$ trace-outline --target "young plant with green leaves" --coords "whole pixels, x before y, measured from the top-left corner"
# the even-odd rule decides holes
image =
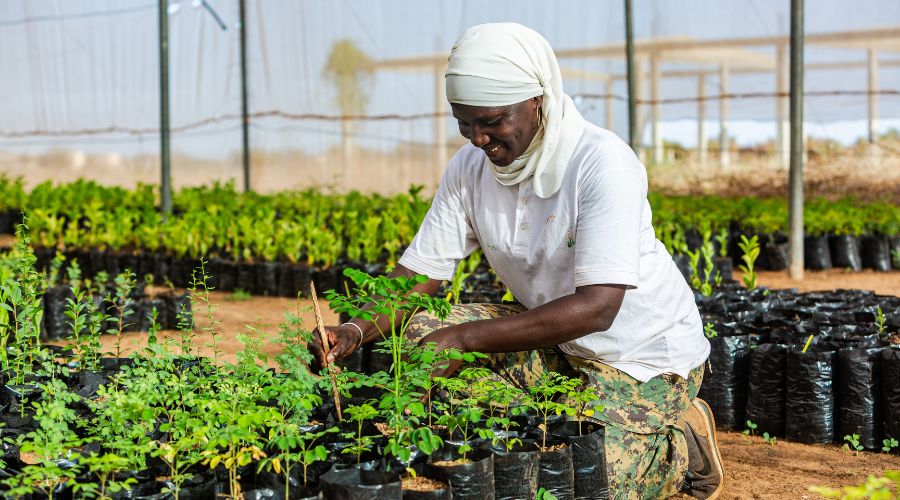
[[[379,407],[388,414],[388,424],[395,431],[394,440],[412,425],[417,425],[419,418],[424,416],[424,407],[419,399],[421,395],[413,391],[407,372],[417,368],[406,362],[404,356],[415,347],[404,335],[415,313],[426,310],[443,320],[450,312],[450,304],[443,300],[415,291],[415,287],[426,282],[429,278],[421,275],[410,277],[399,276],[393,277],[384,276],[374,277],[355,269],[346,269],[343,274],[354,282],[352,296],[343,295],[333,290],[325,292],[333,311],[373,322],[384,340],[378,344],[391,355],[392,365],[390,379]],[[380,318],[388,318],[389,329],[383,331],[379,325]],[[400,449],[398,444],[394,449]]]
[[[582,425],[585,420],[592,417],[598,412],[603,412],[603,406],[596,403],[600,399],[595,390],[583,381],[580,381],[578,386],[571,390],[567,395],[567,400],[575,409],[574,415],[578,423],[579,436],[583,435]]]
[[[554,401],[557,397],[568,394],[575,390],[581,382],[577,379],[568,377],[556,372],[549,371],[543,373],[537,383],[528,389],[532,397],[529,403],[538,413],[541,418],[542,422],[539,426],[542,435],[541,448],[546,450],[547,442],[549,415],[560,415],[565,414],[572,417],[576,412],[572,406],[562,402]]]
[[[844,435],[843,438],[845,442],[845,447],[846,449],[854,451],[858,457],[860,451],[864,450],[864,446],[861,445],[860,440],[860,434],[851,434],[849,435]]]
[[[9,497],[16,499],[32,498],[35,493],[39,493],[49,500],[55,499],[56,490],[75,478],[79,471],[79,467],[69,468],[63,468],[57,462],[49,460],[39,464],[25,465],[19,473],[4,480],[0,481],[7,489],[4,493]]]
[[[111,500],[113,495],[130,490],[131,486],[137,483],[136,479],[132,477],[117,480],[116,475],[130,469],[131,463],[127,458],[119,456],[113,453],[101,453],[92,452],[87,456],[79,459],[80,466],[84,468],[87,474],[83,476],[78,476],[68,481],[76,497],[89,498],[100,500]]]
[[[883,445],[881,449],[884,453],[889,453],[900,446],[900,441],[899,443],[897,439],[890,437],[883,439],[882,443]]]
[[[738,245],[742,253],[741,259],[743,263],[739,267],[743,274],[742,279],[745,286],[748,290],[754,290],[757,286],[757,276],[755,270],[755,263],[760,254],[760,247],[757,234],[748,239],[745,235],[741,235],[741,240]]]
[[[116,335],[116,339],[114,356],[118,358],[122,357],[122,345],[123,333],[126,327],[131,325],[125,322],[134,315],[133,302],[131,296],[136,285],[136,278],[134,274],[131,270],[126,270],[115,277],[115,294],[108,293],[106,296],[106,301],[113,304],[114,312],[113,318],[115,322],[115,328],[107,333],[112,333]]]
[[[267,457],[259,461],[258,470],[269,469],[283,477],[285,488],[285,500],[289,498],[291,471],[298,465],[302,466],[302,477],[304,487],[308,486],[308,467],[317,462],[325,461],[328,457],[328,453],[325,447],[317,443],[321,438],[330,433],[339,432],[335,426],[316,432],[311,431],[303,432],[296,423],[282,421],[275,424],[270,428],[268,436],[268,447],[270,451]]]
[[[344,409],[344,414],[351,422],[355,422],[357,427],[355,432],[346,432],[343,437],[353,439],[353,445],[345,448],[340,452],[344,454],[353,454],[356,458],[356,463],[360,463],[363,454],[371,451],[374,443],[374,436],[368,436],[363,434],[364,424],[372,420],[379,415],[378,409],[367,403],[362,403],[358,405],[351,405]]]
[[[17,237],[15,246],[9,257],[11,265],[10,274],[0,285],[0,309],[4,320],[0,326],[0,361],[5,372],[11,371],[10,383],[19,385],[24,384],[27,377],[34,372],[35,362],[43,356],[44,350],[40,340],[40,327],[43,314],[43,306],[41,301],[43,286],[43,276],[34,270],[36,258],[30,247],[30,239],[27,224],[23,223],[17,227]],[[8,357],[13,354],[12,360]]]
[[[716,331],[713,323],[707,322],[704,326],[704,334],[707,339],[712,339],[717,337],[718,335],[717,331]]]

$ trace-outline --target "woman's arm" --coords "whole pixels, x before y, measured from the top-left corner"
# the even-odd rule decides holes
[[[309,348],[322,366],[326,365],[351,354],[355,349],[358,343],[362,344],[381,338],[379,331],[390,331],[390,319],[386,316],[378,316],[373,322],[355,318],[349,322],[359,327],[359,331],[355,326],[347,325],[325,327],[327,333],[330,349],[327,354],[323,354],[320,336],[317,329],[314,330]],[[414,287],[412,291],[433,295],[437,292],[441,284],[440,280],[429,279],[425,282]],[[398,264],[388,276],[393,277],[401,276],[408,277],[416,276],[416,273],[403,266]],[[361,329],[363,335],[362,342],[359,342],[359,333]]]
[[[579,338],[590,333],[609,329],[618,313],[627,287],[620,285],[591,285],[576,288],[575,293],[557,299],[534,309],[509,317],[464,323],[437,330],[422,339],[422,343],[435,342],[438,349],[454,348],[466,352],[478,352],[487,353],[524,351],[550,347]]]

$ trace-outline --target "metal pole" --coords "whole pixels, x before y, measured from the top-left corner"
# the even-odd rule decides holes
[[[159,0],[158,9],[160,90],[160,144],[161,174],[161,207],[164,215],[171,213],[172,209],[171,176],[170,169],[170,150],[169,143],[170,135],[169,112],[168,54],[168,0]]]
[[[242,119],[242,156],[243,178],[244,191],[247,192],[251,191],[250,175],[250,152],[248,98],[246,44],[246,27],[245,0],[239,0],[240,32],[240,47],[241,81]]]
[[[804,0],[791,0],[790,63],[790,186],[789,203],[790,233],[789,237],[790,275],[792,279],[803,279],[804,269],[803,184],[803,105],[804,79],[803,62],[804,27],[803,17]]]
[[[698,75],[698,107],[697,112],[698,116],[697,137],[698,157],[699,163],[701,167],[705,166],[707,158],[708,143],[706,136],[705,113],[706,108],[705,103],[705,76],[703,72]]]
[[[634,68],[634,50],[632,9],[631,0],[624,0],[625,19],[626,27],[626,68],[628,92],[628,111],[629,143],[632,149],[637,153],[639,148],[640,140],[638,133],[636,107],[636,84]]]

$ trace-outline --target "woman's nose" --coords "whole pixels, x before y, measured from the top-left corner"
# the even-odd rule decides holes
[[[479,148],[483,148],[490,143],[490,136],[484,132],[485,131],[476,125],[471,126],[470,140],[473,145]]]

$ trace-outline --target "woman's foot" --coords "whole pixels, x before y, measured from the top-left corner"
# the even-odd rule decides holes
[[[706,402],[696,397],[684,416],[685,424],[685,434],[688,446],[689,465],[682,491],[687,494],[696,498],[713,500],[719,497],[723,491],[724,479],[724,471],[721,457],[717,442],[715,423],[714,417],[710,408]]]

